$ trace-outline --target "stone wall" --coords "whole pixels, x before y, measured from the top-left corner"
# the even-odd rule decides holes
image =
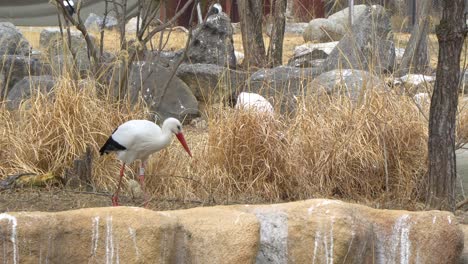
[[[158,212],[135,207],[93,208],[53,213],[31,212],[0,213],[0,263],[426,263],[457,263],[463,247],[463,234],[452,213],[436,211],[416,212],[389,210],[379,210],[338,201],[317,199],[283,204],[261,205],[245,205],[206,207],[183,210]]]

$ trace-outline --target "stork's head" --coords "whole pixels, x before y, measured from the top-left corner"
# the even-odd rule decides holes
[[[218,14],[222,12],[222,7],[219,3],[215,3],[213,6],[214,9],[216,9],[215,14]]]
[[[210,17],[211,15],[220,14],[222,11],[222,6],[218,3],[214,3],[216,4],[211,5],[209,9],[208,10],[206,17]]]
[[[189,155],[191,158],[192,156],[191,152],[185,140],[182,130],[182,125],[179,120],[178,120],[174,118],[167,118],[163,123],[163,128],[166,128],[176,135],[177,138]]]

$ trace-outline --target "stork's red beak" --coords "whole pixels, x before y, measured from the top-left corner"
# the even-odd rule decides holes
[[[184,136],[182,132],[181,132],[177,134],[176,135],[177,139],[179,140],[182,145],[189,155],[191,158],[192,156],[191,152],[185,140]]]

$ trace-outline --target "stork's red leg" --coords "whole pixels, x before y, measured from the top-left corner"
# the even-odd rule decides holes
[[[147,197],[146,190],[144,181],[145,167],[145,162],[142,161],[140,164],[140,172],[139,179],[142,191],[143,191],[144,201],[144,207],[146,208],[148,204],[149,200],[148,199],[148,195]]]
[[[125,169],[125,163],[122,163],[119,180],[116,192],[113,194],[112,198],[112,202],[113,206],[119,206],[118,200],[118,196],[120,189]]]

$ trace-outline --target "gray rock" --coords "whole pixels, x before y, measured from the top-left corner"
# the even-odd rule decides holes
[[[305,30],[308,25],[308,23],[300,22],[302,23],[286,23],[285,26],[285,33],[294,34],[303,34]],[[270,36],[272,28],[272,24],[268,24],[266,30],[267,35]]]
[[[324,92],[328,94],[346,94],[352,101],[357,102],[361,98],[371,89],[377,89],[381,90],[385,89],[385,84],[377,77],[365,71],[345,69],[343,70],[334,70],[320,74],[318,77],[308,84],[307,91],[311,93],[319,93]]]
[[[31,48],[29,43],[19,30],[10,22],[0,22],[0,56],[5,55],[15,55],[28,56],[30,52]]]
[[[137,31],[137,19],[138,21],[137,17],[134,17],[130,19],[127,23],[125,27],[127,33],[128,32],[133,33]],[[141,26],[142,21],[140,19],[140,28]]]
[[[319,69],[322,65],[325,60],[326,59],[317,59],[313,57],[318,57],[322,56],[324,54],[318,54],[319,56],[317,56],[316,51],[313,52],[299,57],[295,57],[288,60],[287,66],[293,67],[304,68],[315,68]]]
[[[173,51],[163,51],[165,50],[159,51],[146,51],[145,58],[145,60],[150,61],[155,61],[159,64],[165,67],[168,67],[173,65],[178,62],[181,57],[183,56],[184,50],[182,49],[183,50]]]
[[[318,50],[314,50],[309,53],[305,54],[301,56],[291,58],[288,62],[288,66],[297,67],[308,67],[306,68],[315,67],[319,67],[328,56],[324,51]],[[318,63],[317,60],[321,60]]]
[[[305,55],[315,50],[319,50],[322,51],[328,55],[331,53],[338,43],[338,41],[334,41],[336,42],[316,43],[308,43],[298,46],[295,47],[294,52],[294,57],[297,57]]]
[[[311,20],[307,26],[304,31],[303,36],[305,42],[327,42],[340,40],[345,34],[345,30],[343,26],[331,20],[323,18],[320,18]]]
[[[45,93],[50,92],[55,85],[55,81],[52,76],[48,75],[44,75],[42,76],[27,76],[13,86],[8,94],[7,99],[7,107],[10,109],[17,109],[19,106],[22,100],[30,98],[32,93],[38,91]]]
[[[40,34],[40,46],[42,50],[46,51],[48,55],[51,62],[60,62],[60,60],[57,60],[57,56],[65,56],[69,57],[70,62],[72,57],[63,44],[62,37],[60,33],[59,29],[43,29]],[[81,72],[85,72],[89,70],[90,66],[90,62],[88,56],[88,51],[86,42],[81,32],[71,31],[71,50],[76,56],[78,70]],[[68,43],[66,32],[64,32],[64,39],[65,43]],[[96,39],[91,35],[90,36],[93,42],[96,43]],[[53,67],[59,67],[58,65]],[[62,57],[62,61],[64,60]]]
[[[84,24],[87,29],[92,30],[100,31],[102,27],[104,21],[104,17],[102,17],[96,14],[92,13],[90,13]],[[117,28],[118,24],[118,20],[115,17],[107,15],[106,18],[106,22],[104,28],[107,29],[112,29]]]
[[[245,72],[233,70],[222,66],[211,64],[181,64],[177,71],[177,76],[189,86],[198,101],[206,103],[211,99],[210,103],[219,103],[228,99],[235,92],[241,90],[248,76],[249,75]]]
[[[182,120],[189,121],[199,115],[198,107],[198,103],[190,88],[181,80],[177,76],[173,76],[165,95],[162,99],[163,89],[171,75],[172,70],[164,67],[154,62],[135,62],[132,66],[129,78],[129,93],[131,102],[136,103],[141,96],[149,107],[151,111],[156,112],[162,120],[168,117],[174,117]],[[157,108],[160,103],[159,110]]]
[[[253,92],[261,95],[267,99],[273,106],[280,104],[281,113],[285,113],[289,114],[294,113],[296,104],[296,99],[295,97],[303,95],[305,91],[307,83],[319,74],[318,70],[314,68],[299,68],[284,66],[280,66],[272,69],[263,69],[256,72],[246,81],[246,86],[243,91],[249,92]]]
[[[342,10],[335,13],[329,16],[328,19],[333,21],[338,24],[339,24],[345,29],[349,28],[349,8],[347,7]],[[356,24],[361,22],[358,18],[363,15],[366,11],[367,6],[365,5],[354,5],[353,8],[353,19]]]
[[[383,72],[392,72],[395,60],[395,49],[393,41],[393,35],[391,29],[390,17],[382,6],[375,5],[366,8],[366,12],[358,18],[359,23],[356,23],[352,28],[340,41],[323,64],[323,72],[335,69],[358,69],[372,71],[380,73]]]
[[[329,42],[325,43],[307,43],[296,47],[294,51],[294,56],[288,60],[288,66],[297,67],[313,68],[317,68],[321,66],[325,59],[326,59],[338,42]]]
[[[2,63],[0,67],[0,98],[5,98],[8,94],[12,87],[18,82],[27,76],[50,75],[52,71],[49,65],[43,63],[37,59],[32,58],[27,56],[5,55],[2,58]]]
[[[223,66],[228,66],[232,68],[236,68],[236,58],[234,53],[233,38],[232,39],[233,29],[229,17],[224,13],[219,13],[208,17],[205,22],[200,25],[195,29],[188,53],[188,61],[192,63],[200,63],[215,64]]]

